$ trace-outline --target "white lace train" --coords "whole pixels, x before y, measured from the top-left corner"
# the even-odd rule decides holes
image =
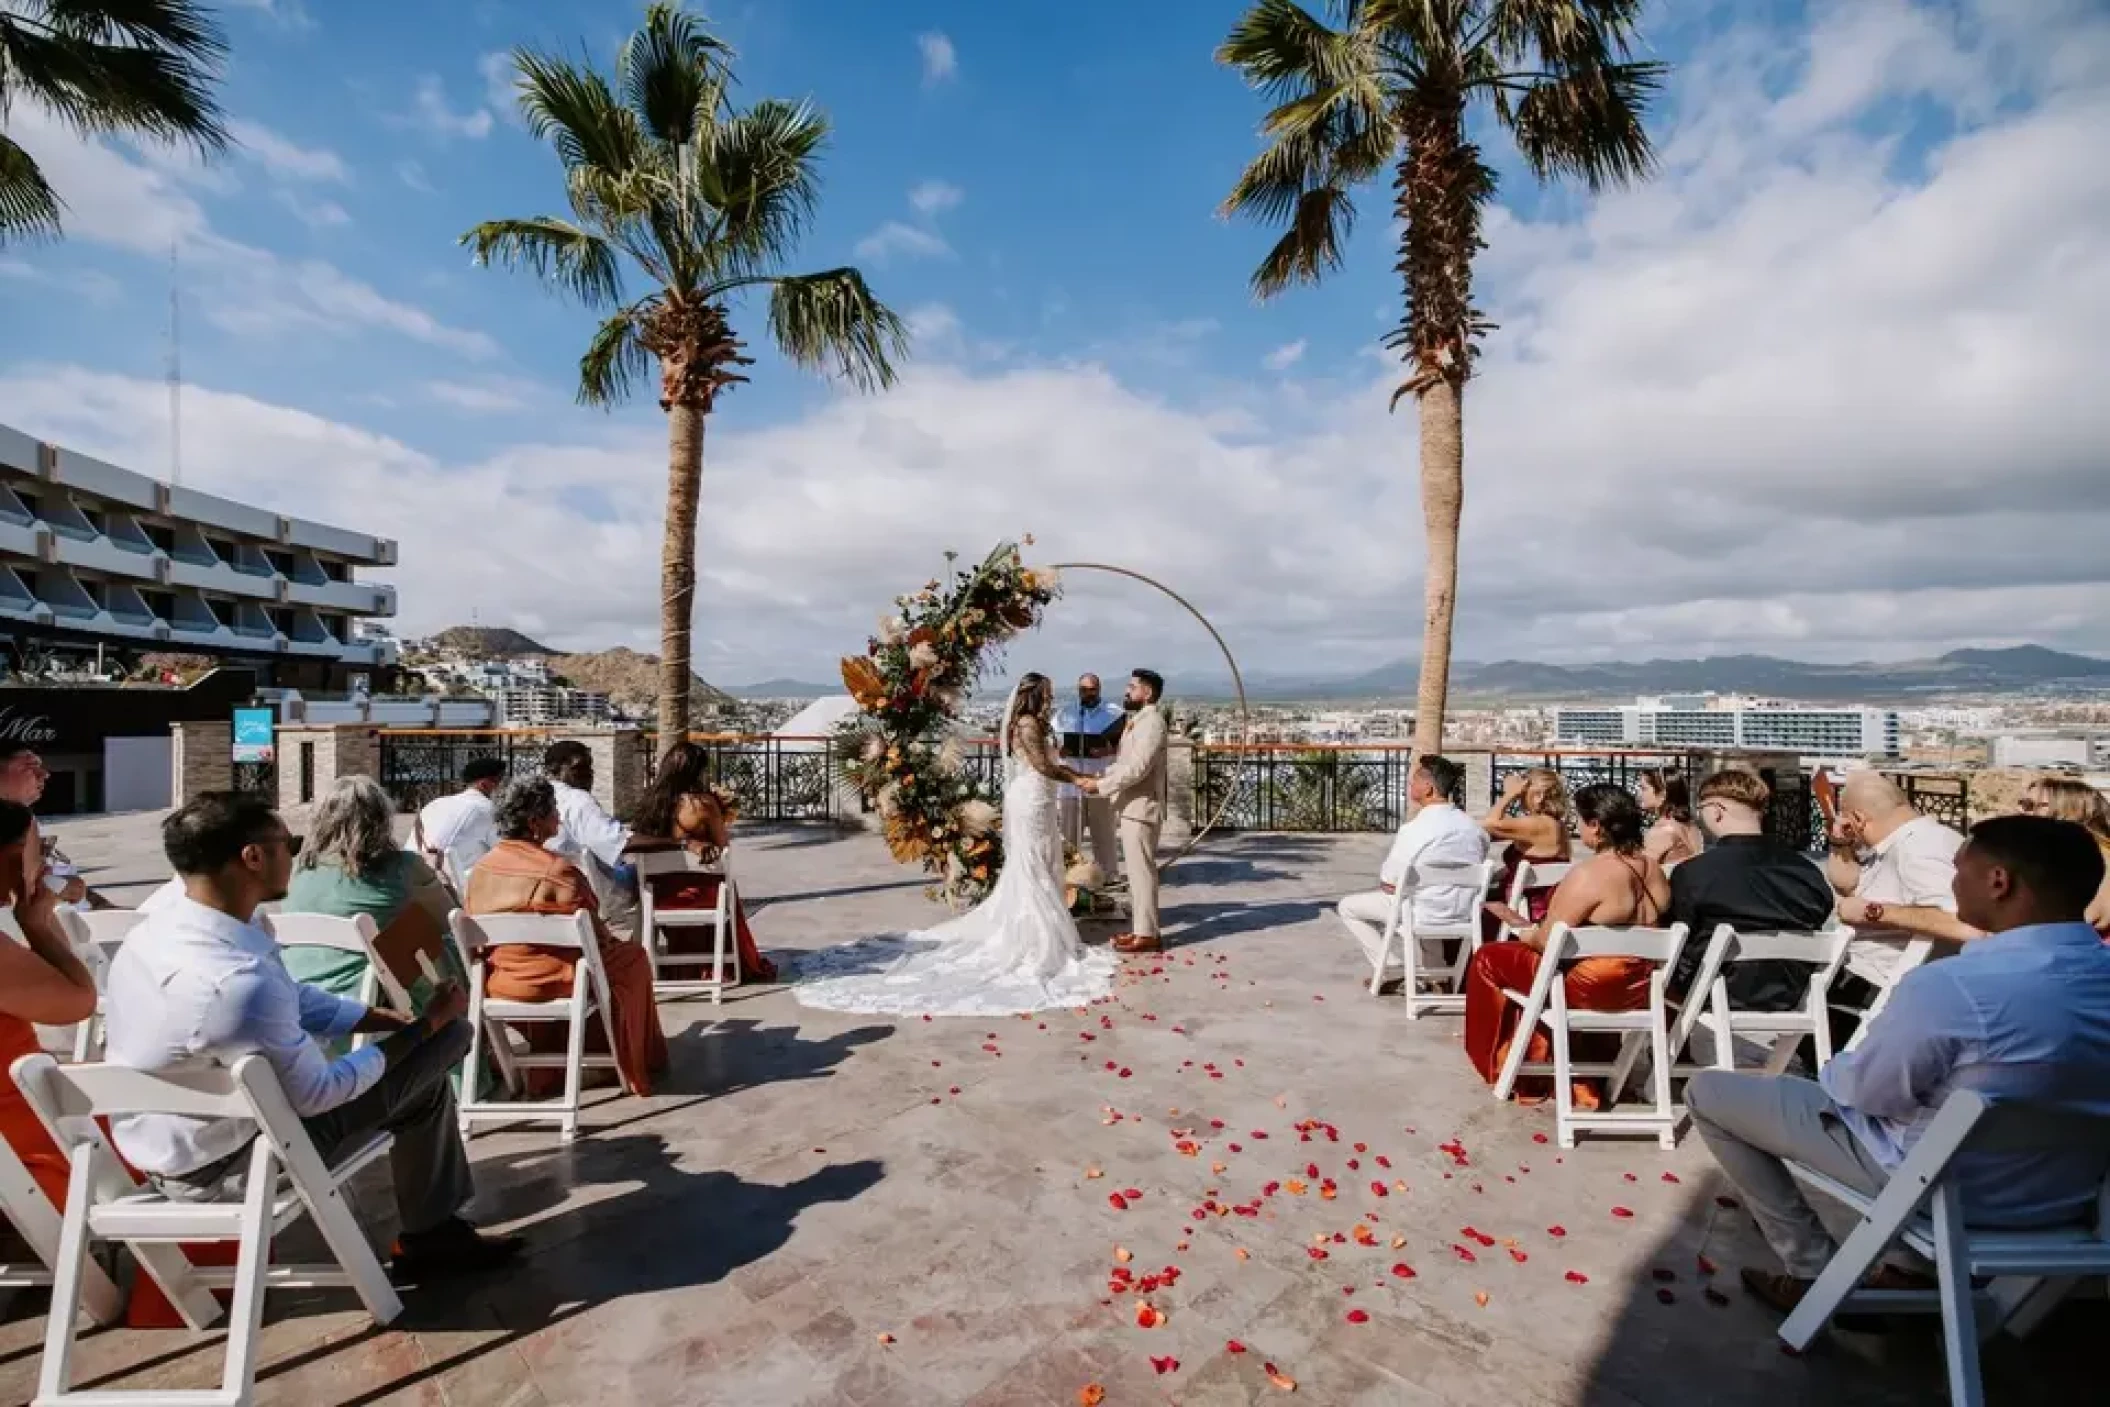
[[[1003,816],[1006,863],[993,892],[972,911],[925,932],[872,938],[803,955],[792,964],[793,993],[803,1006],[844,1012],[901,1015],[1005,1015],[1087,1004],[1109,994],[1119,961],[1113,954],[1088,950],[1063,900],[1062,847],[1057,822],[1056,783],[1021,766],[1006,787]]]

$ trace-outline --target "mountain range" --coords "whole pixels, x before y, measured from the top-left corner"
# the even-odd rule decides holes
[[[2061,686],[2110,690],[2110,661],[2030,645],[1992,649],[1957,649],[1932,659],[1821,665],[1756,654],[1568,665],[1516,660],[1453,663],[1451,687],[1454,702],[1631,700],[1636,695],[1718,692],[1844,704],[1902,703],[1942,695],[2023,692]],[[1245,679],[1249,698],[1279,701],[1369,701],[1413,698],[1418,676],[1418,660],[1407,659],[1352,676],[1253,675]],[[810,698],[842,692],[837,685],[777,679],[726,690],[738,698]],[[1174,692],[1189,698],[1227,698],[1233,693],[1227,675],[1175,681]]]

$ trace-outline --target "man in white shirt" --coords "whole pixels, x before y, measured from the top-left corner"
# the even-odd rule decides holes
[[[441,983],[422,1019],[367,1007],[293,980],[271,935],[241,917],[286,894],[294,847],[285,825],[260,798],[225,792],[203,794],[163,822],[164,848],[184,887],[181,897],[167,897],[131,931],[112,963],[107,992],[107,1060],[154,1072],[205,1060],[228,1066],[249,1053],[263,1055],[325,1162],[383,1129],[394,1135],[391,1157],[401,1231],[395,1254],[397,1273],[419,1281],[492,1268],[518,1253],[518,1240],[484,1237],[457,1214],[474,1192],[448,1077],[467,1055],[466,996],[456,985]],[[118,1151],[172,1200],[217,1201],[240,1197],[257,1128],[250,1120],[139,1113],[112,1121]],[[358,1033],[383,1035],[376,1043],[333,1060],[317,1042]]]
[[[506,764],[499,758],[485,757],[470,760],[462,769],[463,790],[434,800],[418,811],[408,848],[422,854],[459,894],[465,887],[470,869],[499,842],[493,819],[493,796],[507,774]]]
[[[1896,784],[1874,770],[1851,773],[1841,791],[1839,814],[1830,837],[1827,876],[1840,896],[1839,920],[1874,935],[1856,938],[1848,950],[1847,971],[1878,991],[1894,984],[1904,944],[1918,937],[1964,942],[1983,935],[1958,917],[1952,887],[1962,835],[1914,809]]]
[[[555,793],[561,829],[545,847],[570,859],[585,875],[598,900],[603,921],[619,931],[634,934],[638,915],[638,881],[634,866],[622,859],[630,839],[630,830],[615,819],[593,795],[594,765],[590,748],[574,739],[553,743],[544,753],[543,769]]]
[[[1462,784],[1462,766],[1432,753],[1421,758],[1409,780],[1409,801],[1415,810],[1399,832],[1381,868],[1379,889],[1345,896],[1336,911],[1371,963],[1377,962],[1394,894],[1417,867],[1460,867],[1480,864],[1485,858],[1489,839],[1478,823],[1453,804]],[[1473,922],[1484,895],[1472,887],[1452,885],[1415,887],[1410,921],[1415,928],[1459,927]]]
[[[1057,709],[1052,727],[1062,745],[1061,762],[1082,776],[1103,776],[1113,759],[1111,744],[1074,749],[1073,738],[1103,739],[1126,717],[1123,711],[1104,701],[1100,679],[1092,673],[1079,678],[1076,702]],[[1089,829],[1094,863],[1108,885],[1116,878],[1119,848],[1116,823],[1110,800],[1100,795],[1087,796],[1073,784],[1063,784],[1058,791],[1059,822],[1066,845],[1077,847],[1085,830]]]

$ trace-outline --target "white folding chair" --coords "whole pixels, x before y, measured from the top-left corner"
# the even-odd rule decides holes
[[[1869,1006],[1857,1014],[1860,1021],[1844,1046],[1846,1050],[1854,1050],[1866,1035],[1877,1016],[1887,1005],[1892,993],[1904,977],[1933,958],[1935,945],[1931,939],[1912,939],[1901,946],[1900,957],[1887,982],[1880,986]],[[1869,941],[1870,935],[1858,935],[1861,941]]]
[[[50,1287],[58,1260],[62,1226],[60,1214],[10,1145],[0,1139],[0,1212],[26,1243],[35,1259],[34,1263],[0,1263],[0,1289]],[[115,1324],[122,1312],[123,1295],[99,1264],[91,1260],[83,1266],[80,1286],[85,1307],[97,1324]]]
[[[384,1005],[408,1014],[413,1008],[409,994],[379,960],[374,947],[379,928],[369,915],[346,917],[306,913],[287,913],[282,911],[259,917],[258,924],[272,934],[282,948],[314,947],[363,957],[367,966],[355,999],[369,1007]],[[352,1048],[360,1048],[376,1039],[372,1035],[356,1035],[351,1040]]]
[[[1374,967],[1371,988],[1373,996],[1380,991],[1386,966],[1395,943],[1402,949],[1404,966],[1403,990],[1408,1018],[1415,1021],[1422,1011],[1463,1012],[1464,975],[1472,956],[1480,945],[1480,906],[1498,866],[1492,861],[1467,866],[1413,866],[1394,891]],[[1413,898],[1417,890],[1436,887],[1469,889],[1477,897],[1466,917],[1457,924],[1419,925],[1413,918]],[[1424,970],[1421,942],[1454,941],[1459,945],[1454,961]],[[1447,990],[1424,992],[1420,987],[1424,981],[1447,984]]]
[[[1557,886],[1574,867],[1573,862],[1540,862],[1521,861],[1513,873],[1508,892],[1503,898],[1508,908],[1519,915],[1526,914],[1526,895],[1529,890]],[[1505,922],[1500,925],[1496,941],[1513,941],[1516,937],[1516,931],[1511,924]]]
[[[1713,1068],[1733,1070],[1735,1038],[1746,1037],[1770,1046],[1763,1072],[1776,1075],[1785,1071],[1803,1037],[1813,1039],[1819,1071],[1833,1058],[1827,997],[1855,934],[1852,928],[1838,924],[1816,933],[1739,933],[1725,923],[1717,926],[1676,1019],[1670,1043],[1674,1058],[1681,1058],[1698,1029],[1704,1026],[1711,1034]],[[1753,1012],[1733,1008],[1727,983],[1729,968],[1741,961],[1778,961],[1805,965],[1811,970],[1802,1006],[1788,1012]],[[1679,1077],[1690,1075],[1695,1067],[1682,1065],[1673,1071]]]
[[[1860,1221],[1778,1332],[1798,1352],[1840,1310],[1938,1311],[1942,1318],[1950,1401],[1957,1407],[1979,1407],[1983,1400],[1978,1358],[1979,1340],[2006,1329],[2020,1336],[2030,1331],[2081,1278],[2110,1276],[2110,1177],[2106,1177],[2087,1222],[2041,1231],[1968,1227],[1954,1163],[1959,1154],[2093,1153],[2110,1160],[2110,1117],[1988,1099],[1973,1090],[1951,1092],[1881,1193],[1870,1197],[1791,1161],[1786,1168],[1800,1181],[1856,1211]],[[1936,1291],[1863,1290],[1858,1287],[1885,1250],[1901,1242],[1934,1263],[1939,1282]],[[1983,1292],[1973,1292],[1974,1276],[1992,1281]]]
[[[655,997],[708,995],[714,1004],[721,1003],[724,990],[742,982],[736,934],[736,888],[727,858],[707,865],[685,849],[636,853],[632,858],[638,872],[641,913],[640,936],[653,967]],[[714,905],[707,909],[662,909],[655,905],[652,878],[671,875],[715,876],[720,880]],[[671,929],[708,930],[713,942],[709,955],[669,953],[663,950],[662,933]],[[673,979],[661,977],[663,968],[701,967],[708,962],[708,978]],[[732,980],[724,980],[729,967]]]
[[[475,1122],[558,1122],[563,1143],[576,1139],[585,1069],[614,1068],[616,1043],[610,996],[591,914],[581,912],[569,915],[503,914],[472,917],[457,911],[450,920],[458,942],[469,963],[471,1046],[464,1068],[459,1117],[465,1138]],[[534,1102],[481,1102],[478,1097],[487,1024],[497,1027],[567,1022],[568,1042],[565,1054],[514,1053],[511,1064],[520,1069],[563,1068],[566,1089],[559,1100]],[[493,948],[512,945],[578,951],[572,992],[566,997],[543,1002],[506,1000],[485,995],[486,957]],[[609,1055],[587,1055],[585,1041],[589,1021],[598,1017],[607,1039]]]
[[[75,1026],[72,1058],[77,1064],[100,1057],[104,1036],[108,968],[118,949],[144,916],[135,910],[112,909],[85,912],[63,907],[57,910],[59,922],[77,956],[88,966],[97,986],[97,1004],[95,1014]]]
[[[1671,1061],[1667,979],[1687,938],[1686,925],[1675,924],[1666,929],[1587,927],[1578,929],[1556,922],[1550,931],[1529,993],[1503,989],[1505,999],[1521,1007],[1520,1018],[1494,1096],[1507,1102],[1520,1075],[1527,1072],[1525,1059],[1532,1033],[1540,1026],[1547,1028],[1554,1055],[1553,1064],[1528,1066],[1528,1074],[1550,1074],[1554,1081],[1559,1146],[1572,1149],[1578,1131],[1654,1134],[1663,1150],[1674,1149],[1680,1115],[1671,1098]],[[1560,971],[1565,963],[1590,957],[1641,959],[1652,965],[1647,1006],[1633,1011],[1607,1012],[1569,1008]],[[1611,1107],[1644,1045],[1652,1058],[1653,1107],[1647,1112],[1622,1112]],[[1616,1062],[1574,1062],[1570,1056],[1571,1033],[1616,1033],[1622,1037],[1622,1050]],[[1574,1107],[1571,1084],[1575,1076],[1608,1076],[1606,1108],[1592,1113]]]
[[[230,1068],[208,1063],[154,1074],[110,1064],[63,1066],[43,1053],[22,1058],[12,1067],[15,1081],[71,1161],[36,1407],[177,1407],[244,1407],[253,1402],[264,1293],[272,1289],[351,1287],[379,1325],[396,1319],[402,1304],[342,1191],[343,1183],[389,1150],[391,1137],[381,1133],[330,1165],[324,1164],[262,1055],[244,1055]],[[163,1289],[191,1329],[202,1331],[221,1316],[213,1288],[233,1290],[221,1387],[211,1391],[74,1391],[71,1385],[76,1319],[91,1242],[122,1242]],[[102,1133],[99,1120],[146,1113],[254,1121],[259,1133],[249,1149],[245,1196],[240,1203],[179,1203],[132,1182]],[[317,1266],[272,1266],[272,1239],[304,1214],[311,1217],[335,1261]],[[237,1264],[230,1268],[194,1268],[177,1247],[177,1242],[238,1242]]]

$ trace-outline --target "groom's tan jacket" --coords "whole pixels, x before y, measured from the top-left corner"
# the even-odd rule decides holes
[[[1098,794],[1109,799],[1117,815],[1123,820],[1156,827],[1162,822],[1169,777],[1167,762],[1168,731],[1164,713],[1157,704],[1131,712],[1123,731],[1116,758],[1106,772],[1096,779]]]

